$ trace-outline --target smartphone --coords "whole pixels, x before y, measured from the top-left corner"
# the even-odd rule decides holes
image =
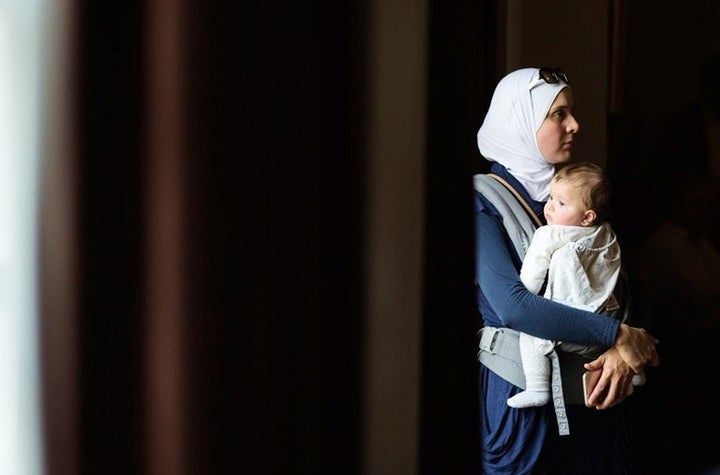
[[[589,404],[588,399],[599,379],[603,370],[597,369],[599,370],[587,371],[582,374],[582,379],[585,405],[588,407],[594,407]]]

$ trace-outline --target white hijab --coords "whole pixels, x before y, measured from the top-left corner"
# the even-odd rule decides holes
[[[478,147],[483,157],[490,161],[495,161],[502,165],[525,187],[531,198],[537,201],[544,201],[548,198],[550,182],[554,173],[554,166],[546,161],[538,147],[536,133],[546,116],[553,102],[562,89],[569,86],[563,82],[549,84],[539,78],[539,68],[523,68],[507,74],[497,85],[487,113],[477,135]]]

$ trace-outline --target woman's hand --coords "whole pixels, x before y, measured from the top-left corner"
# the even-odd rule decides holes
[[[658,341],[644,329],[634,327],[624,324],[620,324],[614,348],[618,350],[621,356],[637,375],[643,371],[645,366],[656,366],[660,363],[656,348]]]
[[[584,365],[587,370],[602,370],[601,376],[589,398],[589,404],[598,409],[607,409],[620,403],[633,392],[632,377],[644,370],[645,366],[656,366],[660,363],[656,348],[657,340],[643,329],[621,324],[618,333],[615,345],[591,362]]]
[[[589,405],[599,409],[606,409],[616,405],[623,401],[628,395],[632,393],[632,379],[634,372],[620,354],[617,348],[613,346],[592,362],[585,364],[585,368],[589,370],[598,370],[602,371],[600,378],[594,388],[588,399]]]

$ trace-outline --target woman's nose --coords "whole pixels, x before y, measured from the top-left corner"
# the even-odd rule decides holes
[[[577,133],[579,130],[579,123],[576,119],[574,115],[570,115],[570,122],[568,126],[568,131],[571,133]]]

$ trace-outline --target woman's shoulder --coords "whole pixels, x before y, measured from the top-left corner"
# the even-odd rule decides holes
[[[494,191],[492,180],[488,174],[478,174],[473,176],[474,197],[475,213],[485,212],[493,215],[497,215],[499,214],[496,206],[491,198],[492,197],[497,195],[497,191]]]

